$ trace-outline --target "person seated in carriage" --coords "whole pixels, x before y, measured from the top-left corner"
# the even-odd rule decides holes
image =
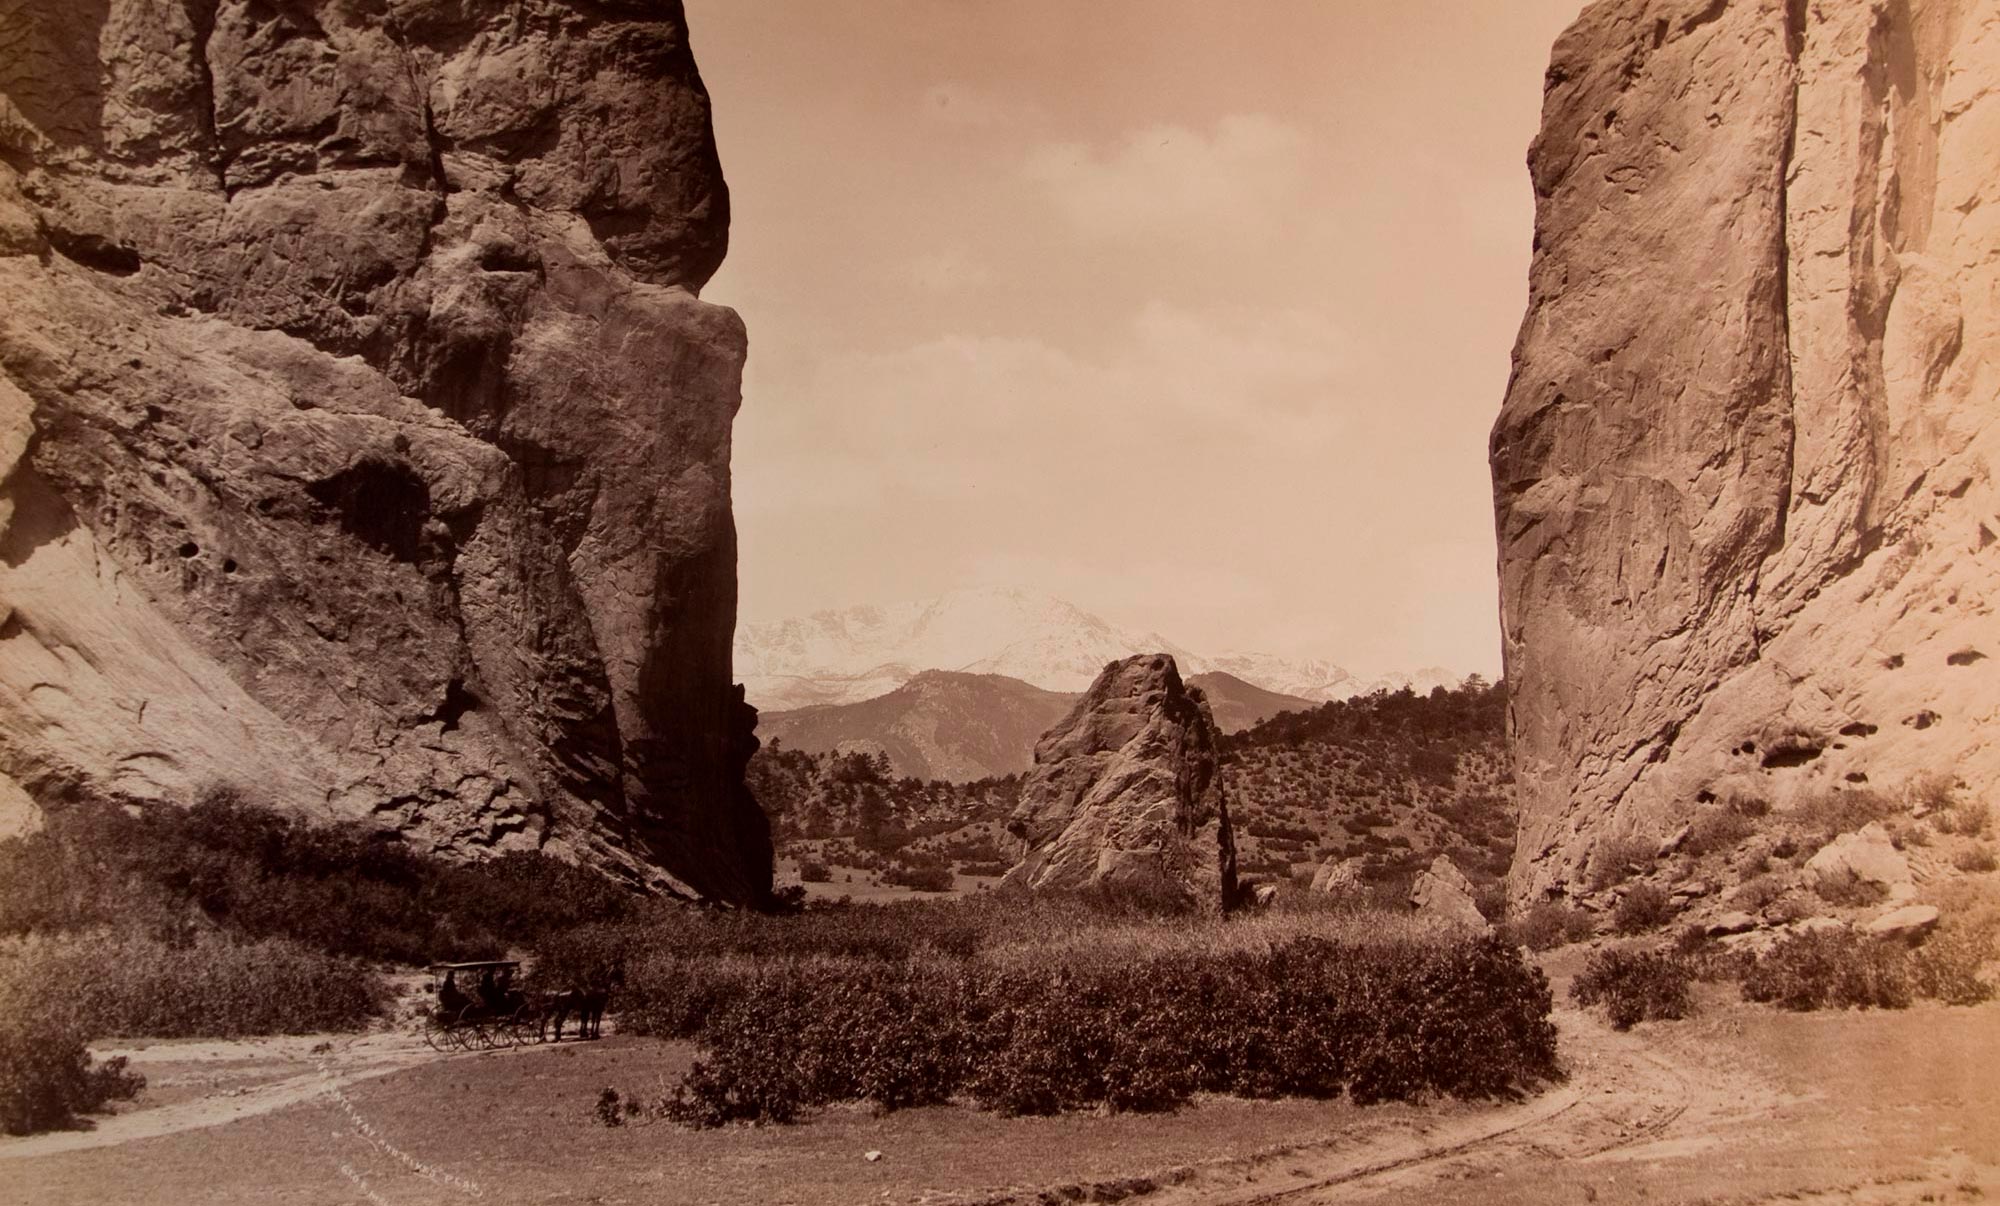
[[[455,971],[447,971],[438,993],[438,1008],[441,1017],[449,1019],[458,1017],[473,1000],[456,984]]]

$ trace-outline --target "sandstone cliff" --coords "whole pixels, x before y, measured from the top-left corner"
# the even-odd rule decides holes
[[[2000,0],[1606,0],[1591,6],[1555,47],[1531,169],[1538,207],[1530,296],[1507,398],[1492,437],[1506,667],[1523,823],[1512,885],[1520,897],[1574,884],[1596,848],[1621,835],[1662,836],[1707,797],[1753,794],[1780,804],[1820,790],[1889,789],[1926,770],[1958,777],[1976,798],[2000,786],[2000,686],[1987,659],[2000,652],[1993,597],[2000,580],[2000,404]]]
[[[571,0],[24,0],[0,15],[0,548],[0,805],[55,804],[80,789],[178,803],[217,783],[310,816],[370,819],[426,847],[466,854],[540,846],[675,890],[746,903],[769,895],[769,833],[740,782],[755,720],[729,678],[736,589],[728,462],[746,338],[735,314],[695,297],[724,254],[729,205],[679,4]]]
[[[1232,907],[1237,897],[1234,840],[1218,773],[1218,731],[1202,694],[1184,687],[1173,657],[1155,653],[1108,664],[1070,713],[1040,739],[1008,829],[1027,843],[1027,854],[1002,883],[1032,889],[1078,889],[1098,885],[1188,896],[1206,908]]]

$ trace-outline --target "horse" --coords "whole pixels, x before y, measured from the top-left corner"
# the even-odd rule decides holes
[[[600,1038],[602,1018],[614,989],[624,984],[624,965],[619,962],[606,971],[591,975],[583,986],[566,988],[544,996],[537,1020],[537,1038],[542,1037],[551,1018],[554,1024],[553,1041],[561,1042],[564,1024],[573,1013],[577,1017],[577,1037],[587,1040]]]

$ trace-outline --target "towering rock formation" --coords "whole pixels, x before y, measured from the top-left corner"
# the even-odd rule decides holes
[[[1154,653],[1110,663],[1066,717],[1041,738],[1008,829],[1027,843],[1027,855],[1002,882],[1031,889],[1078,889],[1099,884],[1187,896],[1208,909],[1234,906],[1237,890],[1233,835],[1218,772],[1218,731],[1202,694],[1184,687],[1173,657]]]
[[[1601,0],[1557,44],[1547,78],[1542,130],[1529,156],[1538,209],[1530,304],[1492,446],[1511,725],[1524,818],[1513,889],[1526,896],[1573,883],[1595,847],[1618,835],[1662,835],[1706,798],[1737,792],[1775,800],[1863,784],[1890,791],[1918,772],[1954,774],[1977,796],[2000,784],[2000,682],[1986,659],[2000,653],[1994,589],[2000,582],[2000,403],[2000,0]]]
[[[461,853],[543,847],[672,889],[743,903],[769,896],[769,832],[741,784],[755,718],[730,684],[736,582],[728,464],[746,337],[734,312],[696,300],[727,245],[728,199],[679,3],[623,0],[23,0],[0,15],[0,556],[0,809],[84,791],[183,802],[215,783],[317,818],[368,818],[425,846]]]

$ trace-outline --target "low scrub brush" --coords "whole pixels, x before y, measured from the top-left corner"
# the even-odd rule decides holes
[[[1255,1097],[1351,1095],[1357,1102],[1488,1096],[1556,1075],[1548,985],[1543,975],[1497,938],[1353,945],[1302,936],[1261,951],[1170,954],[1127,962],[1083,961],[1024,969],[965,959],[787,961],[746,971],[683,1024],[707,1049],[663,1109],[683,1125],[790,1121],[809,1108],[840,1100],[867,1100],[886,1110],[963,1098],[1006,1114],[1049,1114],[1078,1109],[1168,1110],[1200,1091]]]
[[[94,1062],[77,1030],[43,1018],[15,1015],[0,1021],[0,1131],[16,1136],[74,1125],[76,1115],[96,1112],[109,1102],[132,1098],[144,1087],[144,1077],[127,1071],[124,1057]]]
[[[1690,986],[1694,978],[1693,966],[1685,959],[1673,954],[1609,950],[1593,954],[1571,986],[1571,999],[1582,1007],[1604,1006],[1615,1029],[1624,1030],[1644,1020],[1677,1020],[1691,1015],[1695,1008]]]
[[[1975,1004],[1988,998],[1991,990],[1977,978],[1979,964],[1990,953],[1979,937],[1961,930],[1945,930],[1914,951],[1901,943],[1843,930],[1795,934],[1758,958],[1742,978],[1742,994],[1746,1000],[1771,1003],[1788,1010],[1809,1011],[1831,1008],[1904,1008],[1921,996],[1950,1004]]]

